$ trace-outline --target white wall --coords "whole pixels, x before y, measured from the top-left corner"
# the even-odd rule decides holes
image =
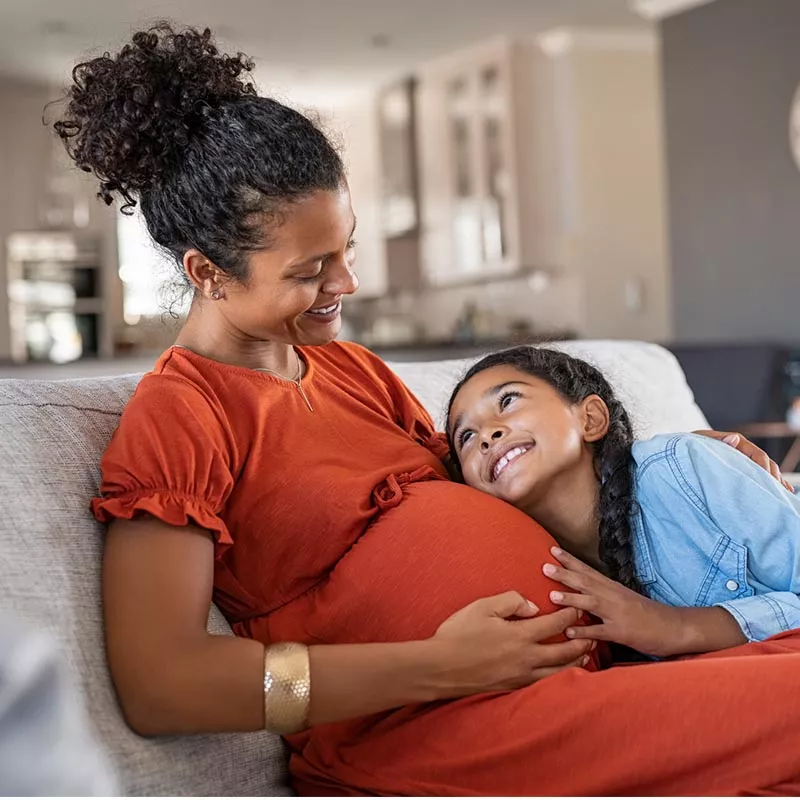
[[[359,297],[381,296],[386,290],[387,283],[386,260],[386,250],[381,227],[381,166],[377,96],[371,92],[348,98],[332,107],[318,106],[315,110],[320,116],[326,129],[335,140],[340,140],[347,170],[352,202],[357,221],[356,239],[358,244],[356,270],[360,280]]]
[[[566,31],[542,43],[549,52],[552,87],[551,112],[556,125],[554,162],[558,164],[558,219],[561,258],[567,273],[582,281],[584,294],[582,334],[595,338],[613,337],[665,341],[672,337],[671,305],[666,220],[666,194],[658,46],[656,37],[646,33],[594,33]]]

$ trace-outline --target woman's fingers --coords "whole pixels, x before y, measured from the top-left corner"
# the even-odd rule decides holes
[[[772,473],[770,466],[771,461],[765,451],[755,445],[745,437],[738,433],[732,432],[730,433],[718,432],[722,434],[722,441],[736,449],[766,471]]]
[[[585,640],[570,640],[568,641],[537,646],[534,668],[551,667],[563,667],[580,660],[592,650],[592,642]]]
[[[569,627],[575,624],[579,618],[578,612],[571,608],[565,608],[530,620],[515,621],[511,624],[519,627],[530,642],[538,642],[552,637],[562,633]]]
[[[532,617],[539,612],[539,608],[516,591],[511,591],[475,601],[467,607],[487,616],[492,616],[507,619],[511,617]]]
[[[703,435],[718,439],[733,447],[746,456],[759,466],[766,470],[789,491],[795,493],[794,486],[783,478],[779,465],[768,456],[765,451],[755,445],[745,437],[738,433],[732,432],[698,431]]]

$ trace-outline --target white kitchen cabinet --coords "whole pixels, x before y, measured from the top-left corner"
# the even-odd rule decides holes
[[[535,113],[544,84],[540,72],[548,65],[534,42],[498,39],[427,65],[418,75],[417,120],[423,273],[429,285],[444,285],[511,275],[548,266],[549,252],[539,207],[546,168],[542,156],[546,131]]]

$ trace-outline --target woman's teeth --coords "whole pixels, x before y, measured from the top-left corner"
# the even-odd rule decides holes
[[[337,302],[327,307],[315,309],[311,309],[306,313],[318,315],[327,315],[333,313],[338,310],[340,304]]]
[[[492,480],[496,481],[507,466],[510,463],[530,449],[532,445],[527,445],[525,446],[515,447],[499,459],[495,465],[492,472]]]

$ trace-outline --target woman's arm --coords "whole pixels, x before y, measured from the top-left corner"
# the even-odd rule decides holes
[[[133,521],[117,520],[110,525],[104,556],[103,585],[107,646],[110,668],[125,716],[134,730],[143,735],[260,730],[264,724],[263,697],[264,645],[251,639],[207,634],[206,628],[213,587],[214,550],[210,534],[193,526],[178,528],[149,518]],[[576,623],[577,613],[570,608],[540,618],[507,620],[537,613],[517,593],[513,592],[475,602],[446,621],[432,639],[405,643],[310,646],[311,688],[310,721],[312,725],[357,717],[403,705],[521,687],[567,666],[579,665],[592,645],[587,641],[539,644]]]
[[[726,443],[747,457],[781,483],[789,492],[794,493],[795,489],[788,481],[783,478],[779,465],[769,457],[765,451],[755,445],[740,433],[709,430],[699,430],[694,433]]]

